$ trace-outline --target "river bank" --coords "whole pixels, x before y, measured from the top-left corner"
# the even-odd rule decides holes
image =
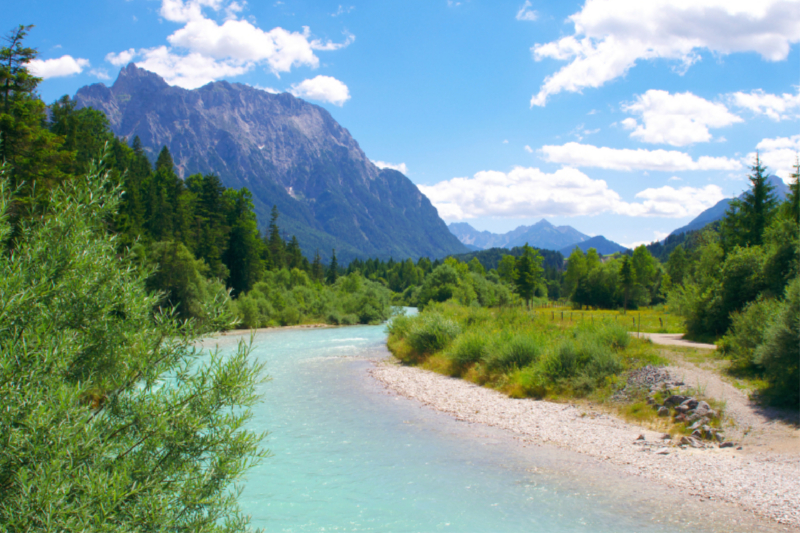
[[[513,399],[493,390],[464,381],[416,368],[403,366],[387,360],[378,363],[369,373],[393,392],[450,415],[459,420],[491,426],[506,430],[525,443],[554,445],[590,456],[618,467],[627,474],[640,476],[684,492],[686,496],[702,500],[717,500],[732,503],[752,513],[775,521],[795,530],[800,527],[800,450],[783,453],[741,451],[734,449],[695,449],[666,446],[661,433],[644,429],[592,408],[541,401]]]

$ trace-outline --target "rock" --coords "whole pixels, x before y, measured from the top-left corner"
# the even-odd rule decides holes
[[[670,450],[667,448],[662,448],[656,452],[656,454],[661,455],[666,455],[670,453]]]
[[[657,413],[659,417],[667,417],[670,415],[670,411],[668,407],[663,406],[658,409]]]
[[[666,433],[662,435],[661,439],[664,440],[668,440],[672,438],[672,436],[670,434]]]
[[[688,445],[695,448],[701,448],[704,446],[703,445],[699,440],[694,437],[688,436],[684,436],[683,438],[682,436],[680,443],[683,444]]]
[[[694,410],[694,413],[701,416],[706,416],[711,410],[710,406],[705,402],[704,401],[700,401]]]
[[[654,398],[651,396],[650,395],[647,399],[647,403],[650,405],[652,405],[656,403]]]
[[[688,397],[679,395],[673,395],[664,400],[664,405],[670,407],[674,407],[680,405],[689,398]]]
[[[735,446],[735,445],[733,442],[727,441],[719,444],[719,448],[731,448]],[[740,449],[741,449],[741,447],[737,448]]]
[[[679,413],[675,415],[674,420],[675,423],[681,423],[686,421],[686,417],[683,413]]]
[[[694,409],[696,409],[699,403],[695,398],[688,398],[688,399],[681,403],[679,407],[685,407],[685,409],[681,409],[682,411],[686,411]]]
[[[636,439],[636,441],[641,441],[645,440],[645,436],[644,434],[640,434]]]
[[[703,425],[702,421],[698,420],[694,422],[688,429],[693,431],[699,428]]]

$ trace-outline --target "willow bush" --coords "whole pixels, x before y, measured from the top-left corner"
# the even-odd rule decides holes
[[[47,210],[32,216],[13,231],[8,220],[18,200],[5,175],[0,175],[0,431],[0,523],[3,531],[176,531],[221,532],[246,530],[248,519],[240,513],[234,484],[247,468],[266,454],[257,447],[261,436],[245,429],[261,368],[248,360],[248,346],[242,343],[232,355],[204,354],[193,347],[200,335],[231,325],[222,297],[206,301],[197,313],[207,318],[201,322],[178,319],[175,311],[152,312],[162,296],[146,291],[147,273],[128,257],[118,255],[115,238],[108,233],[107,224],[118,208],[120,193],[95,166],[88,177],[73,180],[64,188],[50,192]]]

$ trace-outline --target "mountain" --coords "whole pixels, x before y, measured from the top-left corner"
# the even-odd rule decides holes
[[[349,133],[324,109],[287,94],[272,94],[241,84],[215,81],[193,91],[171,86],[157,75],[129,63],[110,88],[100,83],[81,88],[75,96],[77,108],[91,107],[106,113],[113,133],[130,140],[138,136],[152,161],[164,145],[168,147],[181,178],[196,173],[217,173],[226,187],[250,189],[261,229],[267,227],[271,207],[276,204],[281,215],[278,224],[286,235],[296,235],[307,257],[318,249],[325,258],[333,247],[342,263],[356,257],[405,258],[440,257],[468,250],[449,231],[430,202],[408,178],[396,170],[376,168]]]
[[[677,235],[691,231],[701,229],[707,225],[723,218],[729,206],[731,198],[722,200],[710,208],[704,211],[688,224],[671,232],[670,235]],[[789,188],[780,178],[774,175],[768,175],[767,180],[774,188],[774,193],[778,198],[783,199],[789,195]],[[741,200],[745,193],[743,193],[739,197]]]
[[[602,236],[596,236],[584,241],[567,246],[558,251],[565,257],[568,257],[576,247],[585,252],[594,247],[600,255],[610,255],[619,252],[624,252],[628,249]]]
[[[511,248],[522,246],[527,243],[531,246],[540,249],[557,250],[570,245],[588,240],[589,236],[583,234],[569,226],[555,226],[544,219],[531,226],[520,226],[513,230],[504,234],[496,234],[486,231],[478,231],[467,223],[452,223],[447,227],[463,244],[481,249],[488,249],[496,247]]]

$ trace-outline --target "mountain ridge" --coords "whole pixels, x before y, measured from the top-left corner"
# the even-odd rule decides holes
[[[333,247],[342,262],[357,257],[401,258],[438,257],[468,251],[448,230],[428,198],[404,175],[392,169],[379,169],[368,159],[354,138],[324,109],[286,93],[272,94],[245,85],[219,81],[191,90],[170,86],[162,78],[131,63],[122,70],[111,88],[98,83],[78,89],[75,107],[92,107],[104,112],[115,135],[131,140],[137,135],[152,161],[164,145],[170,150],[180,176],[216,173],[227,188],[247,188],[251,191],[260,229],[267,226],[272,205],[279,207],[281,230],[296,235],[307,257],[319,250],[325,259]]]

